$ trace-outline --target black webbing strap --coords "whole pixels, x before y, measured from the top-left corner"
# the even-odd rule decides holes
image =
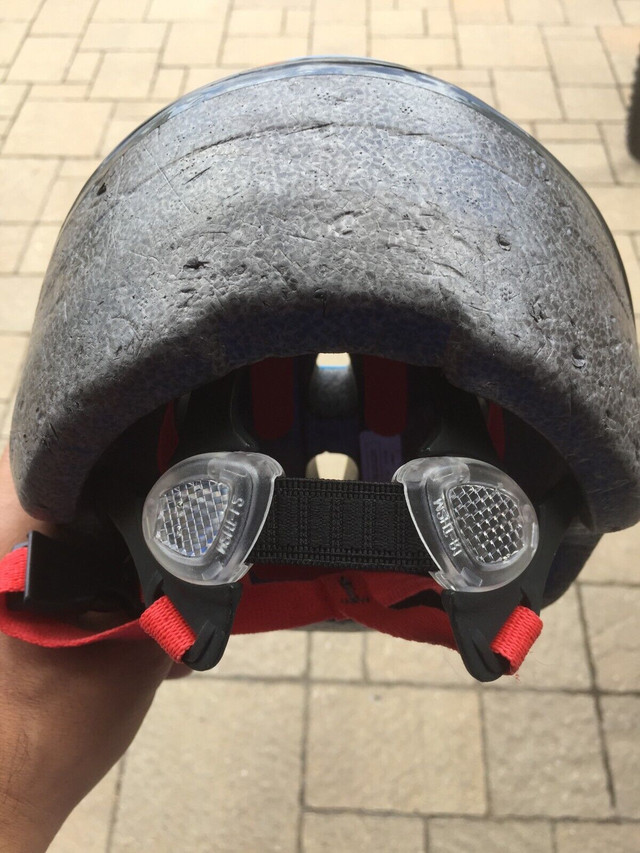
[[[425,575],[436,568],[420,539],[410,516],[401,484],[295,478],[280,478],[276,480],[272,505],[262,533],[248,558],[248,562],[388,571],[398,571]]]

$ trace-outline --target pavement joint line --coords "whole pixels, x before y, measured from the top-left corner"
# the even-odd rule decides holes
[[[593,695],[600,748],[600,752],[606,779],[606,784],[611,808],[616,812],[617,806],[617,800],[613,772],[609,755],[604,724],[604,717],[600,698],[602,694],[597,688],[597,673],[593,651],[591,647],[591,642],[582,592],[579,584],[576,584],[576,591],[578,606],[578,611],[584,637],[584,647],[588,666],[593,687]]]
[[[312,683],[310,675],[311,671],[311,631],[306,638],[306,649],[305,670],[302,678],[296,679],[297,683],[302,683],[303,691],[302,724],[300,751],[300,770],[298,794],[298,803],[299,811],[296,830],[296,843],[297,853],[304,853],[304,818],[306,798],[307,768],[311,706],[311,691]]]

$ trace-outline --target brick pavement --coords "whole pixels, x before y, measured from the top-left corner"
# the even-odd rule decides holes
[[[640,586],[637,574],[639,527],[606,538],[577,585],[547,612],[545,633],[516,680],[483,687],[470,682],[453,652],[408,644],[378,635],[289,632],[256,638],[234,638],[218,671],[165,685],[130,752],[77,810],[53,845],[55,853],[122,853],[126,851],[337,852],[538,851],[548,853],[640,850]],[[60,224],[80,187],[103,156],[142,120],[186,91],[240,69],[308,53],[361,53],[409,64],[467,88],[533,132],[586,186],[612,228],[627,270],[636,306],[640,306],[640,167],[626,155],[622,125],[640,34],[640,0],[0,0],[0,377],[0,419],[3,444],[8,436],[12,401],[40,285]]]

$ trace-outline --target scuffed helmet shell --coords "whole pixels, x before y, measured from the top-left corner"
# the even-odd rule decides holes
[[[539,144],[491,109],[452,86],[414,72],[369,61],[308,60],[247,73],[190,94],[148,121],[119,146],[88,182],[64,224],[45,279],[16,406],[11,439],[12,467],[23,506],[34,515],[62,522],[73,520],[83,485],[100,455],[133,421],[186,390],[266,357],[326,351],[374,353],[416,364],[440,366],[452,384],[495,401],[516,413],[548,439],[566,460],[584,494],[594,532],[630,526],[640,515],[639,367],[631,300],[618,253],[602,218],[582,188]]]

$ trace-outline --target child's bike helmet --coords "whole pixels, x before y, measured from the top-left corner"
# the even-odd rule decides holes
[[[59,614],[99,607],[131,610],[130,634],[142,624],[172,655],[201,670],[217,663],[231,632],[351,621],[404,637],[456,646],[473,676],[486,681],[515,670],[540,629],[539,608],[560,596],[574,579],[602,533],[631,525],[640,517],[639,365],[631,300],[620,258],[603,219],[578,182],[536,141],[486,105],[455,87],[401,67],[369,60],[305,59],[237,75],[187,95],[142,125],[108,157],[84,187],[62,229],[44,284],[12,425],[11,462],[21,501],[30,514],[61,524],[59,541],[32,534],[30,546],[10,555],[12,581],[4,585],[3,631],[51,644]],[[310,461],[325,450],[349,455],[359,479],[339,481],[308,477]],[[80,627],[67,626],[67,641],[86,642]],[[349,353],[333,361],[317,353]]]

